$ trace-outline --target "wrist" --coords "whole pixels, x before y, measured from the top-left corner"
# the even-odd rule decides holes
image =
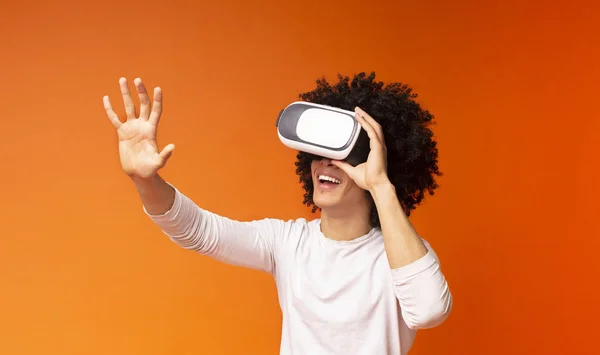
[[[394,197],[396,193],[396,189],[394,185],[390,181],[386,179],[386,180],[372,186],[369,191],[373,198],[376,203],[384,198]]]
[[[129,176],[129,177],[134,184],[138,189],[146,189],[153,186],[158,181],[159,177],[157,174],[154,175],[150,177]]]

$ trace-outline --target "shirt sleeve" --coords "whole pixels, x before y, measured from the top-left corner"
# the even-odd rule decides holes
[[[435,252],[427,242],[423,241],[428,250],[426,255],[410,264],[392,270],[392,278],[394,283],[396,295],[400,304],[404,321],[410,329],[423,329],[435,327],[445,321],[451,311],[453,299],[448,284],[441,270],[439,260]]]
[[[276,236],[283,232],[284,222],[276,219],[267,219],[245,222],[235,221],[200,208],[189,198],[174,187],[175,193],[175,200],[170,210],[161,215],[150,215],[144,207],[144,212],[152,219],[171,240],[183,248],[197,252],[228,264],[245,267],[274,274],[275,270],[274,253]]]

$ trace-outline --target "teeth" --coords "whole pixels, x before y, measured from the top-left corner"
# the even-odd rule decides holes
[[[341,181],[335,178],[329,176],[323,175],[319,175],[319,180],[322,180],[329,181],[336,184],[340,184],[341,182]]]

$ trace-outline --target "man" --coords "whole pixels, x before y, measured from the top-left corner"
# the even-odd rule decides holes
[[[370,138],[370,152],[366,163],[355,166],[299,152],[296,170],[305,190],[304,203],[321,210],[321,218],[317,219],[235,221],[200,208],[173,186],[162,179],[157,173],[171,157],[174,147],[171,143],[159,151],[156,141],[157,126],[162,113],[162,93],[160,87],[155,89],[152,103],[140,78],[133,80],[141,103],[137,114],[126,79],[120,78],[120,86],[128,119],[123,123],[113,110],[107,96],[103,99],[108,117],[117,130],[122,168],[135,184],[146,214],[178,245],[224,262],[270,273],[276,281],[283,320],[280,354],[407,354],[412,345],[417,330],[437,326],[447,318],[452,306],[452,298],[437,257],[431,246],[416,233],[408,219],[409,214],[421,201],[426,191],[432,194],[437,185],[433,175],[438,175],[436,143],[428,126],[433,117],[413,100],[415,96],[407,86],[395,83],[386,86],[361,72],[352,79],[340,76],[335,86],[319,79],[316,90],[300,95],[303,100],[354,110],[358,121]]]

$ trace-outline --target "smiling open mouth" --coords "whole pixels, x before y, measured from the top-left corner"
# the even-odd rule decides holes
[[[342,182],[340,180],[330,176],[324,175],[319,175],[318,178],[319,182],[324,185],[338,185]]]

